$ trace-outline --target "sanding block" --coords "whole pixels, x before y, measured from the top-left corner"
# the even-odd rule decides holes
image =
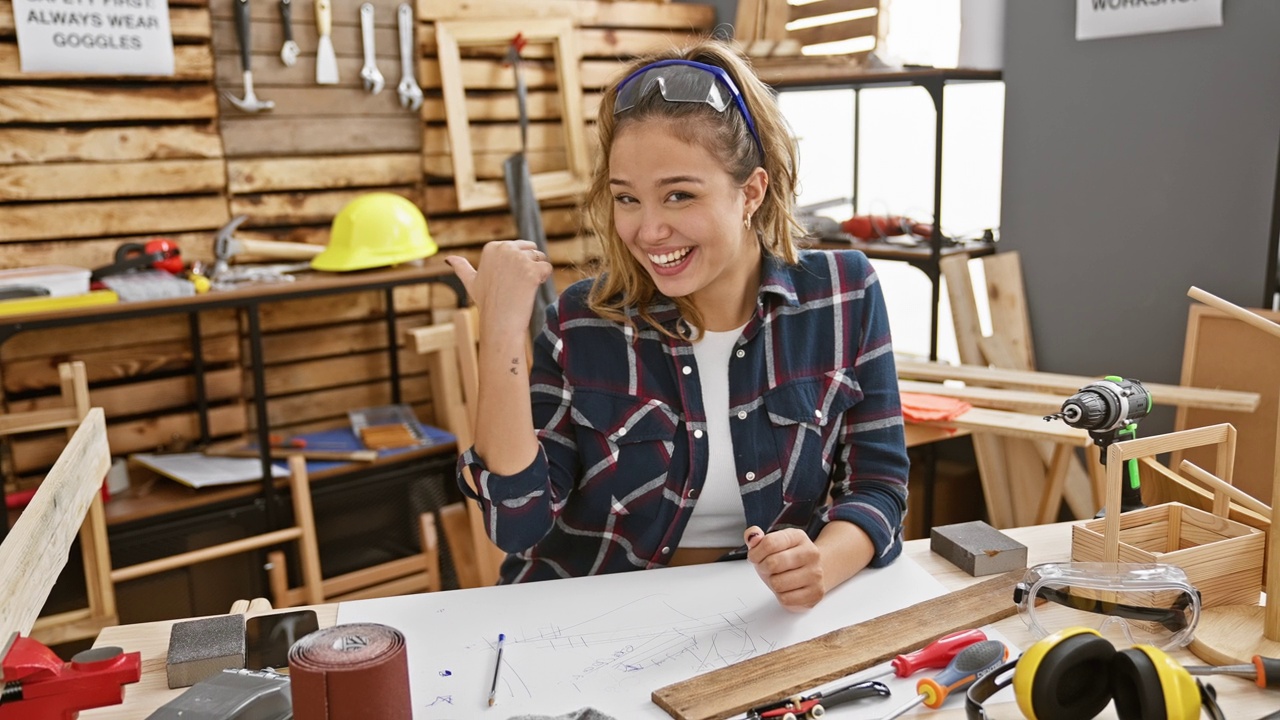
[[[223,670],[198,683],[148,716],[146,720],[288,720],[293,717],[289,677],[272,671]]]
[[[246,653],[245,617],[241,613],[204,618],[176,623],[172,626],[166,662],[167,679],[169,688],[189,687],[226,669],[240,669],[245,667]]]
[[[974,577],[1006,572],[1027,566],[1027,547],[982,521],[973,521],[931,528],[931,550]]]

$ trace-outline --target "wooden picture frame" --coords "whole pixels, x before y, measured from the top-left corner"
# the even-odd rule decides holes
[[[439,22],[435,24],[438,58],[458,210],[463,211],[508,206],[509,202],[503,180],[478,180],[470,135],[460,51],[461,46],[489,46],[506,44],[519,34],[529,43],[552,43],[559,89],[560,115],[565,138],[566,169],[532,174],[534,191],[539,200],[578,194],[586,189],[589,178],[582,89],[579,68],[581,58],[572,20],[565,18],[553,19],[490,20]]]

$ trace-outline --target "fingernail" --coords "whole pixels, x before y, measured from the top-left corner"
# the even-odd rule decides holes
[[[750,545],[754,541],[761,537],[762,537],[762,533],[758,531],[754,531],[747,535],[746,544]]]

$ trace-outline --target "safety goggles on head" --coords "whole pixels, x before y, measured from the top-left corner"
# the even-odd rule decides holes
[[[1200,615],[1200,596],[1181,568],[1166,564],[1148,564],[1079,562],[1041,564],[1028,569],[1022,581],[1015,586],[1014,597],[1020,616],[1030,629],[1042,637],[1069,626],[1090,627],[1127,644],[1147,644],[1163,649],[1182,647],[1191,641]]]
[[[649,64],[628,75],[617,87],[614,114],[619,114],[632,108],[655,87],[667,102],[687,102],[708,104],[718,112],[724,112],[732,102],[738,108],[763,157],[763,147],[752,117],[740,92],[727,72],[721,67],[684,59],[668,59]]]

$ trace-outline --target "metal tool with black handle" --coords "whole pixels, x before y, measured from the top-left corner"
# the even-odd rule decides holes
[[[262,100],[255,95],[251,67],[251,21],[248,0],[234,0],[235,23],[240,50],[244,88],[243,100],[224,90],[223,95],[236,107],[242,111],[252,113],[274,109],[274,101]]]
[[[280,55],[283,64],[289,67],[294,67],[301,50],[293,38],[291,22],[291,0],[279,0],[279,10],[284,41],[281,48]]]

